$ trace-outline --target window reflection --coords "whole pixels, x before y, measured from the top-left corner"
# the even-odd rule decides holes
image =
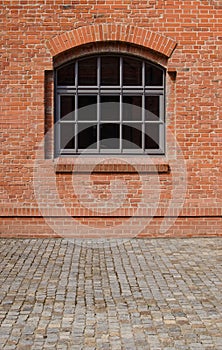
[[[75,67],[73,64],[69,64],[69,65],[62,67],[57,71],[57,84],[60,85],[66,86],[75,85]]]
[[[158,149],[159,147],[159,125],[157,124],[146,124],[145,127],[145,148],[148,149]]]
[[[98,85],[97,84],[97,58],[95,57],[91,58],[90,58],[79,60],[78,63],[78,84],[84,86]]]
[[[119,103],[120,101],[120,97],[118,96],[101,96],[100,100],[101,104],[100,103],[101,116],[101,120],[104,121],[118,121],[120,118],[120,107]]]
[[[106,123],[108,124],[101,124],[100,129],[100,148],[103,149],[119,149],[120,147],[120,139],[119,141],[120,133],[120,125],[118,124]]]
[[[123,96],[123,120],[126,121],[141,121],[142,119],[142,96]]]
[[[123,136],[123,149],[135,149],[142,148],[142,125],[137,123],[132,124],[128,123],[127,125],[123,125],[123,132],[122,130]]]
[[[138,60],[131,58],[123,58],[123,85],[128,86],[141,86],[142,84],[142,62]]]
[[[146,96],[145,99],[145,120],[148,121],[158,121],[160,116],[160,115],[159,96]]]
[[[103,57],[101,57],[101,85],[108,86],[120,85],[120,78],[119,57],[105,56]]]
[[[74,149],[75,145],[73,144],[75,144],[74,139],[75,141],[73,134],[74,136],[74,125],[67,123],[61,123],[60,126],[60,145],[61,149]]]
[[[61,96],[60,101],[60,118],[63,120],[74,120],[75,118],[75,100],[74,96]]]
[[[78,126],[78,149],[88,149],[86,148],[92,149],[96,149],[97,147],[97,125],[89,123],[79,123]]]
[[[159,68],[147,63],[145,65],[145,85],[148,86],[162,86],[163,84],[163,71]]]
[[[78,120],[96,120],[97,118],[97,96],[93,95],[84,95],[82,96],[78,96]]]

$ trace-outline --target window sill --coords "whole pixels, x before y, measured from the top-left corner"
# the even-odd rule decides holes
[[[166,159],[159,159],[151,158],[150,163],[146,163],[141,158],[141,163],[137,157],[137,159],[129,158],[129,161],[121,159],[110,159],[103,161],[99,162],[99,158],[84,158],[84,162],[78,160],[78,164],[73,158],[57,158],[54,167],[55,173],[110,173],[170,173],[170,166]]]

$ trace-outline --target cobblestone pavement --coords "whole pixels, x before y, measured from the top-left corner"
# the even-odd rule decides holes
[[[77,350],[110,349],[114,350],[159,349],[222,349],[222,238],[198,238],[194,239],[140,239],[108,241],[89,241],[58,239],[0,239],[0,349],[32,349],[36,350],[49,349],[70,349]]]

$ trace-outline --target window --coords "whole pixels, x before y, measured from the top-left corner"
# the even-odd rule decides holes
[[[55,141],[56,155],[75,155],[83,152],[97,154],[107,153],[112,154],[132,154],[136,153],[145,154],[163,154],[165,129],[164,122],[164,87],[165,73],[164,69],[150,62],[133,56],[121,55],[105,55],[91,56],[78,59],[56,69],[56,128]]]

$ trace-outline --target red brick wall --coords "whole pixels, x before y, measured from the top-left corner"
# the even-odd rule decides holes
[[[178,1],[151,0],[147,1],[111,0],[102,1],[88,0],[81,1],[67,0],[3,0],[1,4],[1,21],[0,122],[0,175],[0,236],[42,236],[53,235],[55,226],[59,227],[61,235],[71,235],[65,217],[69,215],[73,217],[74,225],[80,225],[79,235],[87,235],[91,227],[101,228],[97,235],[127,235],[127,222],[134,235],[141,232],[141,236],[170,236],[221,235],[222,181],[221,148],[222,132],[221,112],[222,96],[222,3],[216,0]],[[151,166],[140,164],[121,165],[114,162],[106,168],[97,169],[88,181],[87,175],[81,170],[73,177],[71,171],[73,159],[61,160],[60,168],[56,170],[52,156],[52,138],[47,141],[42,149],[43,158],[41,165],[46,180],[43,184],[32,181],[37,165],[35,161],[39,143],[53,124],[53,68],[70,59],[89,53],[109,51],[136,54],[160,64],[167,69],[166,88],[167,153],[165,157],[159,158],[151,157],[151,161],[158,165],[154,174]],[[97,210],[89,203],[87,209],[87,197],[84,193],[78,197],[73,189],[79,177],[84,181],[84,176],[89,191],[96,199],[105,201],[111,198],[110,185],[112,180],[124,181],[128,193],[120,208],[112,212]],[[37,184],[44,192],[41,205],[48,208],[48,212],[39,210],[38,203],[42,200],[35,193]],[[149,199],[151,209],[147,209],[142,201],[143,196]],[[165,231],[161,229],[169,216],[170,221]],[[177,141],[180,154],[174,154]],[[59,210],[64,205],[68,211]],[[135,215],[135,220],[129,217]],[[54,181],[57,187],[56,194]]]

